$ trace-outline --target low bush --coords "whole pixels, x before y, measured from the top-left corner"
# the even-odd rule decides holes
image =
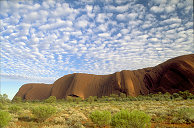
[[[184,123],[182,122],[187,123],[194,123],[194,108],[188,108],[182,107],[184,108],[181,108],[173,112],[173,117],[171,121],[171,123]]]
[[[74,97],[74,100],[72,100],[78,104],[82,101],[82,98],[80,97]]]
[[[8,95],[6,94],[2,94],[4,95],[0,94],[0,102],[3,103],[10,102],[9,98],[8,100]]]
[[[89,117],[90,117],[91,120],[96,124],[101,127],[105,126],[110,124],[111,120],[111,113],[108,111],[101,111],[95,110],[97,111],[92,112]]]
[[[110,97],[116,98],[119,97],[117,94],[110,94]]]
[[[2,128],[6,126],[9,122],[11,119],[10,114],[7,112],[0,110],[0,128]]]
[[[0,105],[0,110],[4,110],[6,108],[1,102]]]
[[[93,96],[89,96],[87,100],[90,104],[94,102],[94,100],[95,100]]]
[[[56,108],[54,107],[44,105],[40,105],[42,106],[39,106],[32,108],[32,114],[34,114],[37,119],[37,121],[41,122],[44,121],[52,115],[56,113]]]
[[[16,105],[13,105],[8,108],[8,109],[10,113],[18,113],[21,109],[22,108]]]
[[[73,102],[74,98],[71,96],[67,96],[66,99],[66,101],[71,102]]]
[[[119,112],[114,115],[113,114],[111,125],[116,127],[117,128],[149,128],[151,124],[150,125],[151,117],[143,112],[136,110],[132,110],[134,111],[130,112],[126,110],[122,110]]]
[[[137,97],[129,96],[127,98],[128,101],[137,101],[139,99]]]
[[[94,100],[94,101],[98,101],[98,97],[97,96],[93,96]]]
[[[22,102],[22,98],[20,97],[13,97],[15,98],[11,101],[17,103],[18,103]]]
[[[47,103],[55,103],[56,101],[56,97],[54,96],[50,96],[49,98],[44,101]]]
[[[124,93],[120,93],[120,97],[123,99],[124,98],[126,98],[126,94]]]
[[[193,99],[190,97],[193,97],[193,94],[188,91],[187,89],[186,91],[182,92],[183,91],[179,91],[178,93],[182,98],[186,100],[187,99]]]
[[[171,97],[175,99],[180,97],[181,96],[177,93],[173,93],[172,95],[173,96]]]

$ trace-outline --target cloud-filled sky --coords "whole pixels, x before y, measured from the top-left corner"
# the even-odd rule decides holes
[[[10,82],[9,79],[16,80],[51,83],[66,74],[75,73],[108,74],[123,70],[133,70],[153,66],[163,62],[168,59],[181,55],[194,53],[193,32],[193,0],[81,0],[77,1],[65,0],[51,1],[53,0],[43,1],[29,1],[0,1],[0,24],[1,58],[1,82],[6,89],[6,83]]]

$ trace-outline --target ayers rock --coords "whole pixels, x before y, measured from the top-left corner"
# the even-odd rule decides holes
[[[193,93],[194,91],[194,54],[189,54],[191,55],[186,55],[177,57],[169,60],[154,67],[146,68],[132,71],[128,70],[123,70],[123,71],[108,75],[95,75],[91,74],[77,73],[66,75],[62,77],[57,80],[52,84],[34,84],[36,83],[25,84],[21,87],[15,96],[20,97],[27,100],[42,100],[47,98],[50,96],[56,96],[57,99],[61,99],[67,96],[77,96],[85,99],[90,96],[97,96],[99,97],[107,95],[113,94],[125,93],[132,96],[145,95],[151,93],[163,92],[168,92],[172,93],[180,91],[189,90]]]

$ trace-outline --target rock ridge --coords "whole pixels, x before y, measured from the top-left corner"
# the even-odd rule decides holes
[[[136,70],[125,70],[111,74],[107,75],[99,75],[80,73],[69,74],[62,77],[58,79],[52,84],[35,83],[25,84],[21,87],[14,97],[20,97],[26,100],[42,100],[46,99],[50,96],[54,96],[58,99],[66,98],[68,96],[76,96],[80,97],[84,99],[90,96],[99,96],[97,97],[106,96],[113,94],[125,93],[131,96],[146,95],[150,93],[155,93],[160,92],[164,93],[167,92],[172,93],[180,91],[189,90],[192,94],[194,91],[194,54],[188,54],[190,55],[185,55],[170,59],[154,67],[145,68]]]

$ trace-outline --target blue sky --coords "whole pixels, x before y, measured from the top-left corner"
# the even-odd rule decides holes
[[[29,1],[0,1],[0,18],[1,56],[1,93],[7,93],[11,99],[22,84],[31,82],[52,83],[57,79],[67,74],[74,73],[108,74],[123,70],[133,70],[146,67],[154,66],[176,56],[194,53],[193,34],[193,0],[81,0],[77,1],[65,0],[54,1],[50,0],[46,1]]]

